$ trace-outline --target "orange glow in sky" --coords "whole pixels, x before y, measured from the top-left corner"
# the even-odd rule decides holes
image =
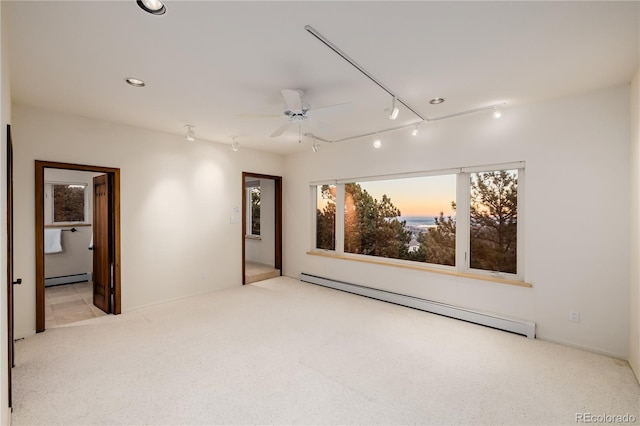
[[[412,178],[392,179],[378,181],[358,182],[364,190],[377,200],[381,200],[385,194],[391,199],[391,203],[400,210],[402,216],[419,216],[436,217],[441,211],[446,216],[455,216],[455,212],[451,207],[451,202],[455,201],[456,189],[456,174]],[[328,200],[323,200],[318,186],[317,201],[317,207],[321,209],[327,204]]]
[[[451,207],[451,202],[455,201],[456,191],[456,174],[444,175],[365,182],[360,183],[361,187],[376,199],[381,200],[384,193],[391,199],[391,203],[401,211],[402,216],[438,216],[441,211],[446,216],[456,216]]]

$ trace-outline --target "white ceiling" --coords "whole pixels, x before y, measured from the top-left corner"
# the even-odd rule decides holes
[[[391,105],[391,96],[303,29],[310,24],[420,114],[432,118],[503,102],[507,107],[628,83],[638,68],[640,52],[640,2],[410,2],[388,1],[320,2],[166,1],[167,13],[159,17],[143,12],[134,0],[120,1],[2,1],[2,16],[8,38],[11,85],[13,101],[182,135],[186,124],[194,124],[198,139],[231,144],[231,135],[237,135],[242,146],[284,154],[310,147],[308,138],[299,145],[296,125],[276,139],[268,137],[285,119],[245,117],[241,114],[281,114],[285,108],[280,89],[303,89],[303,99],[315,107],[353,101],[354,111],[321,118],[332,127],[325,131],[302,126],[302,133],[312,132],[325,139],[335,140],[419,121],[418,117],[402,107],[397,121],[390,121],[383,110]],[[125,85],[124,77],[138,77],[148,84],[142,89]],[[435,106],[427,102],[434,97],[445,97],[445,103]]]

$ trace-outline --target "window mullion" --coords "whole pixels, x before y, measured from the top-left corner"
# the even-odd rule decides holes
[[[310,197],[310,211],[311,213],[310,222],[312,225],[309,230],[310,232],[311,250],[315,250],[318,246],[317,235],[317,186],[311,185],[309,189]]]
[[[525,258],[523,254],[524,253],[525,241],[524,236],[525,234],[524,229],[525,217],[524,219],[525,203],[524,199],[525,183],[525,176],[524,169],[518,169],[518,184],[517,207],[517,214],[518,218],[517,227],[517,276],[524,280],[525,278]]]
[[[344,224],[345,214],[345,184],[341,183],[336,184],[336,217],[335,246],[335,250],[337,254],[344,254],[344,232],[345,228]]]
[[[470,225],[469,221],[470,211],[470,177],[468,173],[457,173],[456,190],[456,269],[460,272],[465,272],[469,270],[469,239]]]

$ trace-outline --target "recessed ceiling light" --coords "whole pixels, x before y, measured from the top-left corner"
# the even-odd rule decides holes
[[[135,78],[125,78],[126,83],[132,86],[137,87],[143,87],[145,86],[145,82],[139,79]]]
[[[446,99],[442,98],[436,97],[438,98],[433,98],[433,99],[429,101],[429,103],[434,105],[443,103],[445,100]]]
[[[156,15],[161,15],[166,12],[166,8],[163,3],[159,0],[137,0],[138,6],[148,13]]]

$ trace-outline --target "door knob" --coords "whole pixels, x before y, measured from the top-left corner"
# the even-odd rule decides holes
[[[20,285],[22,284],[22,280],[23,279],[19,278],[17,280],[12,282],[13,285]]]

